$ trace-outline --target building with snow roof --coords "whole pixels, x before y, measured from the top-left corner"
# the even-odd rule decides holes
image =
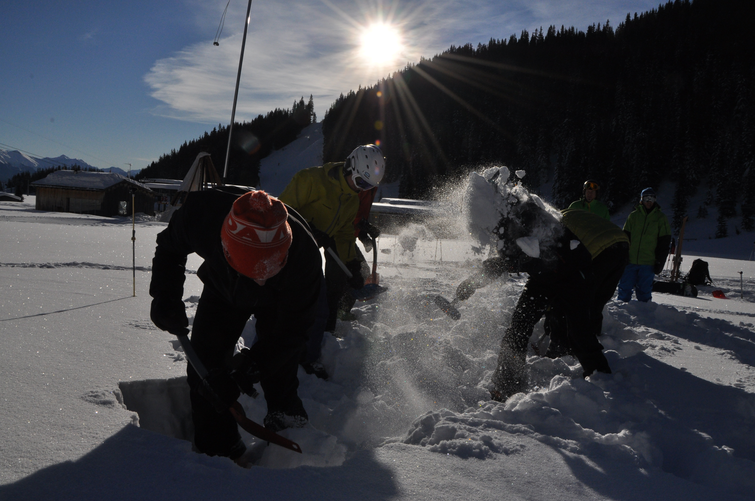
[[[148,186],[116,173],[100,172],[91,172],[76,170],[59,170],[32,184],[36,191],[36,209],[41,210],[112,216],[118,215],[125,201],[125,213],[132,214],[132,194],[135,211],[154,216],[155,194]]]

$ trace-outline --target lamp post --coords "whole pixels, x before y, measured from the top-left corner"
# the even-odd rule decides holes
[[[249,0],[248,5],[243,36],[236,82],[232,111],[231,120],[229,130],[229,135],[226,154],[223,175],[223,181],[226,182],[232,132],[234,123],[237,99],[242,67],[245,45],[250,18],[250,11],[253,0]]]

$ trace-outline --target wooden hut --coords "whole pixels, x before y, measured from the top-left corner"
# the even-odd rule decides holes
[[[134,180],[115,173],[66,170],[59,170],[32,184],[36,192],[36,209],[41,210],[112,216],[118,215],[124,201],[126,214],[132,214],[132,193],[133,195],[135,212],[154,215],[154,193],[146,186]]]

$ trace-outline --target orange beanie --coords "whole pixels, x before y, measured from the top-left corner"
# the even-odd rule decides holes
[[[288,251],[292,241],[292,232],[287,220],[288,213],[284,204],[279,200],[263,191],[251,191],[238,198],[234,203],[223,225],[221,232],[221,239],[225,256],[229,264],[239,273],[252,279],[265,280],[277,274],[285,265]]]

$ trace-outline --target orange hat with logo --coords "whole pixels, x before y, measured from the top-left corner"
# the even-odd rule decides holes
[[[230,266],[239,273],[252,279],[265,280],[277,274],[285,265],[292,240],[292,232],[287,220],[288,213],[284,204],[279,200],[263,191],[252,191],[243,195],[236,200],[224,222],[221,232],[221,240],[225,256]]]

